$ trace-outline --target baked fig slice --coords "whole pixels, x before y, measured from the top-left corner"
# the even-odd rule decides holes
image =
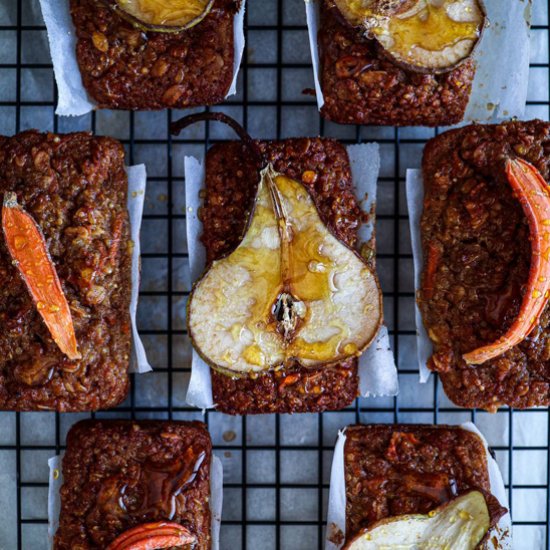
[[[367,37],[376,40],[383,52],[397,64],[412,71],[431,73],[440,73],[452,70],[471,56],[481,37],[486,21],[486,10],[481,0],[335,0],[336,6],[350,24],[363,30]]]
[[[490,515],[485,498],[480,491],[470,491],[448,502],[424,515],[420,514],[396,516],[384,519],[363,530],[345,546],[343,550],[378,550],[382,548],[439,549],[466,550],[475,550],[490,529]]]
[[[199,23],[211,10],[214,0],[107,0],[108,5],[122,17],[137,27],[145,31],[164,32],[180,32],[190,28]]]
[[[193,288],[188,305],[188,330],[195,349],[212,368],[235,376],[263,372],[297,363],[305,367],[318,368],[359,356],[371,342],[377,333],[382,319],[382,297],[376,276],[360,255],[336,238],[324,223],[308,190],[299,182],[276,172],[270,164],[261,170],[255,199],[245,232],[238,247],[227,256],[212,263]]]

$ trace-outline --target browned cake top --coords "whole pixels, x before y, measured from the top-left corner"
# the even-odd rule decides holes
[[[419,300],[425,324],[434,346],[434,355],[428,366],[439,371],[447,394],[456,404],[493,409],[505,404],[516,407],[547,406],[550,402],[550,313],[547,306],[538,325],[524,341],[496,359],[476,366],[468,366],[462,358],[462,354],[494,340],[506,331],[517,315],[528,276],[531,256],[528,224],[518,200],[514,197],[504,172],[504,160],[509,156],[518,156],[534,164],[547,181],[550,177],[550,124],[539,121],[468,127],[446,133],[430,141],[425,150],[423,168],[425,187],[424,211],[421,224],[425,271]],[[432,264],[433,277],[426,284],[427,262]]]
[[[98,0],[70,0],[71,11],[78,39],[76,53],[85,88],[101,107],[123,109],[157,109],[198,105],[208,105],[222,102],[231,84],[234,62],[233,23],[236,6],[234,0],[217,0],[209,14],[198,25],[179,33],[144,32],[134,27]]]
[[[379,54],[374,41],[360,36],[359,32],[344,21],[334,4],[329,0],[323,0],[321,7],[321,25],[318,37],[321,71],[321,85],[325,102],[321,112],[324,117],[339,123],[375,124],[400,126],[417,125],[435,126],[453,124],[462,120],[469,98],[475,67],[474,61],[469,60],[450,72],[438,75],[420,74],[400,67]]]
[[[456,496],[473,489],[483,492],[486,497],[493,526],[505,511],[490,493],[490,486],[485,449],[481,440],[477,435],[459,427],[415,425],[360,425],[347,428],[344,455],[346,490],[346,535],[349,540],[362,529],[381,519],[393,516],[415,513],[426,513]]]
[[[15,191],[21,204],[32,216],[42,230],[72,313],[81,360],[69,361],[55,344],[10,256],[2,237],[0,245],[0,409],[33,409],[88,410],[116,405],[127,393],[130,344],[129,300],[130,296],[131,247],[127,209],[127,179],[124,167],[124,151],[120,143],[110,138],[95,138],[87,133],[56,135],[28,131],[11,138],[0,137],[0,192]]]
[[[197,422],[117,421],[89,421],[78,422],[69,432],[63,464],[64,482],[61,491],[60,525],[55,537],[54,550],[104,550],[108,544],[125,531],[142,523],[169,519],[186,527],[199,538],[195,550],[207,550],[211,548],[210,480],[211,442],[204,423]]]
[[[318,369],[294,369],[264,374],[254,378],[235,379],[213,372],[213,388],[214,400],[220,409],[231,414],[274,412],[312,412],[346,407],[355,397],[357,393],[357,360],[351,360],[337,367]],[[364,216],[354,193],[348,156],[345,148],[334,140],[298,138],[275,142],[259,142],[277,171],[302,182],[310,192],[324,221],[337,237],[352,247],[357,244],[357,232]],[[230,142],[213,146],[206,156],[206,190],[203,207],[200,214],[204,230],[201,240],[206,248],[208,262],[233,250],[238,244],[244,231],[259,179],[259,173],[248,151],[240,143]]]

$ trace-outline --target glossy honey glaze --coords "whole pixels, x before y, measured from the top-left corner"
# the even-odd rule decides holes
[[[177,499],[187,487],[191,485],[195,479],[205,457],[204,451],[189,446],[184,455],[170,462],[160,463],[148,461],[131,465],[126,471],[115,474],[102,481],[97,498],[97,505],[104,513],[122,518],[131,516],[147,519],[161,518],[170,520],[175,517],[177,508]]]
[[[467,39],[475,40],[479,35],[480,31],[478,23],[465,21],[454,21],[448,14],[446,10],[447,2],[439,7],[428,3],[425,8],[418,13],[406,18],[394,17],[390,19],[389,32],[395,41],[392,49],[406,56],[412,47],[418,47],[430,51],[440,51],[461,41]]]

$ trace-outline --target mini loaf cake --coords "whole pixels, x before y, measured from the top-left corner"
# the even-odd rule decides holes
[[[217,120],[229,125],[241,138],[241,142],[226,142],[214,145],[206,154],[204,191],[196,189],[203,201],[199,214],[203,227],[202,242],[206,250],[206,269],[194,284],[187,306],[187,324],[189,336],[197,354],[211,369],[213,400],[218,410],[232,414],[314,412],[344,408],[356,397],[358,389],[358,358],[373,343],[382,322],[382,296],[374,266],[374,237],[358,251],[358,230],[367,217],[354,194],[349,158],[346,150],[334,140],[318,138],[298,138],[272,142],[254,141],[237,122],[222,113],[202,113],[185,117],[172,125],[172,132],[178,134],[184,128],[202,120]]]
[[[421,224],[424,270],[418,300],[426,329],[435,349],[427,366],[439,373],[447,394],[457,405],[494,410],[503,405],[519,408],[550,405],[550,313],[546,305],[547,291],[531,285],[538,283],[546,286],[548,280],[543,265],[536,267],[538,259],[546,264],[548,258],[545,233],[548,220],[544,215],[536,235],[531,229],[533,221],[527,218],[524,207],[541,214],[549,207],[548,195],[550,135],[550,123],[535,120],[528,122],[515,121],[496,125],[475,125],[444,133],[428,142],[423,157],[424,208]],[[527,170],[538,172],[540,190],[523,191],[513,186],[517,179],[507,174],[510,163],[525,162],[532,168],[522,168],[520,175],[528,175]],[[492,353],[473,358],[474,351],[492,344]],[[531,198],[546,201],[531,207],[527,204]],[[532,301],[530,310],[526,309],[526,298]],[[520,325],[525,322],[533,324],[523,330]]]
[[[212,370],[213,397],[218,409],[229,414],[242,414],[283,412],[317,412],[344,408],[354,400],[358,392],[357,359],[353,358],[332,366],[312,369],[297,365],[252,376],[235,378]],[[349,161],[345,148],[334,140],[317,138],[301,138],[274,142],[259,142],[260,146],[276,170],[303,183],[311,194],[322,217],[337,237],[351,247],[357,245],[357,232],[365,217],[354,194]],[[201,239],[207,251],[207,262],[211,262],[233,250],[240,241],[257,188],[258,174],[249,152],[237,142],[215,144],[207,153],[206,162],[205,198],[201,214],[204,229]],[[374,261],[374,250],[369,253],[362,251]]]
[[[129,306],[131,289],[131,246],[127,205],[127,178],[124,165],[124,150],[121,144],[113,139],[82,133],[59,135],[27,131],[12,137],[0,137],[0,190],[4,199],[3,216],[3,233],[0,239],[0,358],[0,410],[21,410],[89,411],[116,406],[126,397],[129,384],[128,372],[131,337]]]
[[[484,548],[492,530],[506,510],[491,493],[486,453],[482,440],[475,434],[460,427],[451,426],[404,425],[355,425],[347,428],[344,452],[344,463],[346,490],[346,550],[387,547],[383,543],[393,542],[392,547],[405,547],[411,534],[415,543],[421,547],[420,536],[439,536],[437,545],[425,547],[450,548],[457,550],[468,550],[472,548]],[[460,540],[460,531],[471,530],[472,537],[477,536],[478,544]],[[453,512],[443,523],[439,522],[456,501],[464,514]],[[417,524],[421,525],[431,519],[438,523],[417,530]],[[368,546],[367,541],[376,541],[381,546]],[[422,539],[422,542],[434,544],[434,540]],[[477,516],[478,506],[485,512]],[[478,499],[471,498],[474,491]],[[460,519],[464,519],[464,525],[460,525]],[[458,533],[451,531],[458,527]]]
[[[67,438],[67,448],[63,461],[63,479],[59,525],[54,541],[54,550],[122,550],[126,548],[192,548],[196,550],[209,550],[211,546],[210,478],[211,442],[205,425],[199,422],[155,421],[99,421],[89,420],[80,422],[71,428]],[[128,540],[143,542],[141,546],[128,546]],[[152,544],[159,541],[161,537],[174,537],[161,539],[167,544],[163,546]]]
[[[437,7],[413,0],[398,0],[391,2],[380,0],[366,0],[360,3],[349,0],[320,0],[321,17],[318,38],[320,69],[320,81],[324,102],[321,112],[322,116],[332,121],[345,124],[369,124],[399,126],[423,125],[427,126],[450,125],[462,120],[469,98],[476,65],[470,55],[482,32],[484,15],[480,3],[473,0],[440,2]],[[466,14],[475,14],[473,22],[456,24],[449,16],[441,17],[444,10],[454,3],[465,13],[456,15],[459,20]],[[444,37],[458,45],[456,52],[445,42]],[[436,41],[442,49],[436,51]],[[462,32],[464,40],[458,40]],[[453,52],[446,57],[443,53]]]
[[[179,32],[141,22],[117,7],[120,2],[96,0],[70,0],[71,13],[76,30],[77,41],[76,52],[84,86],[100,108],[140,110],[175,108],[217,104],[223,101],[231,85],[234,67],[234,17],[239,5],[235,0],[216,0],[212,3],[204,3],[205,16]]]

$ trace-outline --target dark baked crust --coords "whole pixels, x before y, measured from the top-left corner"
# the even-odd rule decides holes
[[[255,378],[243,378],[237,379],[212,371],[213,396],[218,409],[229,414],[250,414],[280,412],[317,412],[342,408],[350,404],[357,395],[357,360],[351,360],[334,367],[319,369],[296,368],[262,374]],[[353,247],[357,245],[357,232],[364,216],[353,192],[351,173],[347,153],[343,146],[333,140],[317,138],[313,139],[302,138],[273,142],[259,142],[277,171],[303,182],[310,191],[324,220],[337,237]],[[201,239],[206,249],[208,262],[227,254],[237,246],[242,236],[259,179],[258,170],[247,149],[236,141],[213,146],[208,152],[206,159],[206,193],[201,215],[204,231]]]
[[[140,110],[187,107],[222,103],[232,81],[234,58],[233,20],[237,5],[234,0],[216,0],[211,12],[198,24],[190,29],[179,33],[144,32],[134,27],[99,0],[70,0],[71,13],[76,30],[77,40],[76,52],[84,86],[92,98],[103,108]]]
[[[12,261],[3,239],[0,239],[0,392],[0,410],[33,410],[86,411],[115,406],[125,398],[129,386],[128,373],[131,335],[129,309],[131,286],[131,246],[127,208],[127,179],[124,167],[124,148],[115,140],[83,133],[56,135],[27,131],[12,137],[0,137],[0,192],[16,191],[20,202],[41,228],[71,309],[81,360],[69,361],[58,348],[41,318],[24,283]]]
[[[347,428],[344,450],[344,462],[346,486],[346,540],[351,540],[362,529],[382,519],[392,516],[415,513],[426,513],[442,504],[422,494],[422,485],[431,486],[430,477],[440,475],[449,479],[449,489],[447,498],[473,490],[482,491],[486,497],[493,526],[506,511],[490,493],[490,485],[485,448],[480,438],[475,434],[456,426],[400,425],[355,425]],[[421,489],[415,483],[405,482],[411,478],[416,480]]]
[[[470,59],[450,72],[439,75],[419,74],[396,65],[379,54],[374,41],[359,35],[358,31],[345,22],[331,0],[324,0],[321,4],[321,23],[318,35],[318,41],[321,70],[320,79],[325,102],[321,110],[322,117],[343,124],[372,124],[398,126],[422,125],[426,126],[449,125],[462,120],[469,99],[472,81],[475,73],[475,63]],[[343,66],[351,62],[356,69],[353,73],[343,70]]]
[[[458,405],[494,410],[502,405],[521,408],[550,405],[550,310],[547,306],[538,325],[524,341],[496,359],[477,366],[466,366],[461,354],[495,340],[506,331],[518,313],[529,271],[531,255],[528,224],[519,202],[513,195],[504,173],[504,161],[509,156],[518,156],[534,164],[546,180],[550,180],[550,124],[542,121],[526,122],[510,122],[498,125],[475,125],[444,133],[428,143],[424,152],[423,169],[425,190],[424,211],[421,223],[423,252],[426,263],[430,246],[441,252],[441,259],[435,272],[432,284],[427,284],[424,274],[419,300],[425,326],[434,345],[434,353],[428,365],[431,369],[439,371],[447,395]]]
[[[54,550],[102,550],[124,531],[142,523],[170,519],[189,528],[199,538],[195,550],[209,550],[211,546],[210,477],[211,441],[205,425],[200,422],[154,421],[106,421],[86,420],[72,426],[67,438],[67,448],[63,461],[64,482],[61,491],[60,524],[54,540]],[[156,497],[161,492],[158,486],[162,479],[166,483],[174,478],[157,473],[166,471],[166,466],[198,453],[203,459],[175,501],[174,516],[170,518],[155,505],[151,505],[148,513],[130,511],[142,505],[146,488],[154,485],[158,490],[151,493]],[[147,474],[147,467],[151,464],[157,465],[150,478]],[[117,503],[122,498],[129,512],[124,512]],[[121,497],[120,487],[124,487],[124,497]],[[163,503],[169,509],[170,503]]]

